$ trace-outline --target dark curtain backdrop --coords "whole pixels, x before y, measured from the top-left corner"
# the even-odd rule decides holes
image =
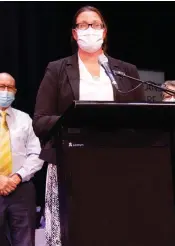
[[[0,2],[0,72],[4,71],[13,75],[16,80],[18,91],[15,104],[15,107],[28,113],[32,116],[38,87],[41,81],[48,62],[67,56],[72,54],[70,42],[72,17],[78,9],[85,5],[92,5],[100,9],[106,20],[108,25],[108,51],[109,55],[122,60],[133,63],[139,68],[154,69],[166,72],[166,79],[175,79],[174,59],[175,51],[174,47],[175,43],[174,33],[175,31],[175,5],[171,2],[101,2],[47,2]],[[38,182],[43,186],[44,178],[42,182]]]
[[[174,60],[175,51],[174,47],[175,41],[174,35],[175,27],[175,20],[174,16],[175,10],[175,5],[170,2],[80,2],[57,2],[0,2],[0,72],[5,71],[11,73],[16,79],[18,91],[15,107],[30,113],[32,116],[37,90],[48,62],[72,54],[70,42],[71,26],[73,16],[79,7],[86,5],[93,5],[101,10],[108,24],[108,53],[112,56],[136,64],[138,68],[145,68],[161,70],[166,72],[166,79],[175,79]]]

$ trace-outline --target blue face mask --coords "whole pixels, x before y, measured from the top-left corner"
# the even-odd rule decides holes
[[[0,107],[5,108],[10,106],[14,100],[15,98],[15,96],[13,92],[10,92],[6,90],[4,91],[0,91]]]

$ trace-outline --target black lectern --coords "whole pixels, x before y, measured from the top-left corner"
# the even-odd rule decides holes
[[[146,103],[140,104],[134,103],[120,104],[109,102],[95,102],[75,101],[65,113],[60,118],[56,126],[59,133],[57,136],[57,157],[61,191],[60,195],[61,211],[64,215],[62,220],[63,246],[175,246],[175,227],[173,185],[172,179],[174,146],[173,132],[175,125],[175,104],[164,103],[156,103],[152,104]]]

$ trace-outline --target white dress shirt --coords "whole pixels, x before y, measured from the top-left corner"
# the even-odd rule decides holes
[[[82,61],[78,55],[79,68],[80,74],[80,100],[99,101],[114,101],[114,98],[112,85],[110,80],[102,66],[100,66],[100,77],[93,77],[89,72]]]
[[[12,156],[12,173],[18,173],[21,177],[22,178],[22,182],[28,181],[33,177],[36,172],[42,168],[43,164],[43,160],[39,159],[39,156],[41,149],[40,143],[33,130],[32,124],[32,120],[29,115],[19,110],[10,107],[6,110],[7,114],[6,118],[8,127],[10,132],[10,136]],[[0,123],[2,118],[0,113]]]

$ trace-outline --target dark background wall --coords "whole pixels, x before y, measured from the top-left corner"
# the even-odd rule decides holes
[[[16,106],[32,115],[37,91],[38,87],[43,75],[48,62],[71,54],[70,38],[72,18],[78,8],[87,4],[95,6],[101,10],[108,24],[108,52],[111,56],[136,64],[138,68],[144,68],[161,70],[166,72],[166,79],[171,79],[175,78],[174,63],[174,57],[175,51],[174,47],[175,41],[174,35],[175,29],[175,5],[171,2],[75,2],[62,2],[0,2],[0,71],[5,71],[10,73],[16,78],[18,90]]]
[[[15,107],[28,112],[32,117],[37,90],[48,62],[64,57],[72,54],[70,42],[71,26],[73,16],[78,9],[85,5],[92,5],[100,9],[106,20],[108,25],[108,54],[116,58],[133,63],[139,68],[142,68],[165,71],[165,79],[175,79],[174,59],[175,51],[174,47],[175,41],[174,35],[175,29],[175,5],[171,2],[101,2],[57,2],[0,2],[0,72],[4,71],[13,75],[16,80],[18,90]]]

